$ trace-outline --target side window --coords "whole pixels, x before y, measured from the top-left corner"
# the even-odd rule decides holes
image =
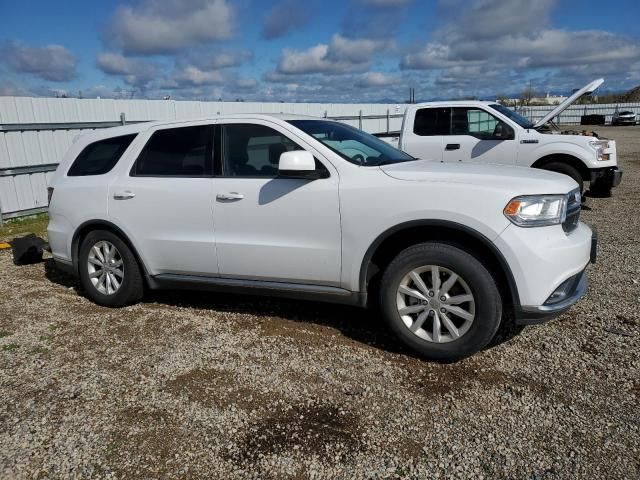
[[[137,159],[131,173],[134,176],[164,176],[187,177],[205,177],[213,175],[213,126],[205,125],[204,126],[182,127],[159,130],[154,132]]]
[[[109,172],[115,165],[136,136],[136,134],[131,134],[107,139],[96,142],[89,145],[83,149],[67,172],[67,176],[82,176],[101,175]]]
[[[413,131],[417,135],[424,136],[449,135],[450,129],[450,120],[451,108],[434,107],[432,108],[423,108],[416,111]]]
[[[484,110],[470,107],[458,107],[453,109],[452,120],[452,134],[457,135],[472,135],[480,138],[487,137],[493,137],[496,131],[497,125],[503,123]]]
[[[252,124],[226,124],[222,128],[223,176],[255,177],[277,177],[279,159],[281,154],[288,151],[304,150],[287,137],[273,129],[265,126]]]

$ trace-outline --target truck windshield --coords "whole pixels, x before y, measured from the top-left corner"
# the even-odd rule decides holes
[[[347,125],[333,121],[321,120],[290,120],[289,123],[316,139],[349,162],[362,166],[378,166],[415,160],[415,158],[395,148],[374,136]]]
[[[534,128],[534,125],[531,121],[514,111],[509,108],[499,104],[491,104],[490,107],[504,115],[522,127],[526,129]]]

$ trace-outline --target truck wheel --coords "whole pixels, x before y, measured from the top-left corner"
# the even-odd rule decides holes
[[[81,244],[78,261],[81,285],[89,298],[97,304],[110,307],[120,307],[134,303],[142,298],[144,290],[142,275],[135,257],[127,245],[116,235],[109,231],[97,230],[89,233]]]
[[[380,291],[381,308],[387,325],[405,345],[427,358],[446,362],[455,361],[475,353],[488,345],[495,335],[500,325],[502,312],[502,300],[492,274],[475,257],[452,245],[428,242],[409,247],[400,253],[387,267],[381,280]]]
[[[582,176],[578,170],[574,167],[568,164],[561,162],[550,162],[542,167],[542,169],[551,171],[559,173],[566,175],[570,177],[578,183],[580,189],[580,193],[583,194],[584,182]]]

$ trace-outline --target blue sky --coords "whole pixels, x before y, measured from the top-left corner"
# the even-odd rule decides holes
[[[0,95],[74,95],[112,97],[198,99],[355,102],[406,100],[409,87],[415,87],[419,99],[452,98],[518,93],[530,82],[537,90],[564,93],[602,75],[606,80],[603,90],[620,91],[640,84],[640,1],[624,0],[607,3],[585,0],[304,0],[204,0],[68,1],[58,2],[0,0]]]

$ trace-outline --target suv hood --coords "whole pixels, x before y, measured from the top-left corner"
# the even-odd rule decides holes
[[[576,101],[583,96],[591,94],[594,91],[605,81],[601,78],[591,82],[575,92],[564,101],[533,125],[533,128],[538,128],[543,126],[548,122],[560,114]]]
[[[380,167],[385,174],[395,179],[407,181],[455,183],[486,187],[509,192],[512,196],[532,194],[563,194],[577,188],[577,184],[568,176],[544,170],[512,166],[494,165],[483,165],[464,163],[444,163],[427,160],[418,160],[388,165]]]

